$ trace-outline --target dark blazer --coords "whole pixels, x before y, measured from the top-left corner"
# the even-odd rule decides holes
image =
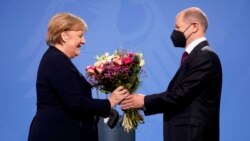
[[[178,70],[174,77],[171,81],[166,91],[161,93],[145,96],[145,114],[150,115],[158,113],[164,113],[164,141],[219,141],[219,112],[222,83],[222,70],[220,61],[216,53],[211,50],[208,45],[208,41],[203,41],[195,47]]]
[[[105,117],[109,116],[110,112],[110,104],[108,100],[92,99],[91,90],[92,86],[88,83],[66,55],[54,47],[49,47],[43,56],[38,70],[36,87],[37,93],[37,111],[35,116],[31,124],[29,134],[28,140],[31,141],[98,141],[98,135],[97,124],[98,120],[97,116],[101,116]]]

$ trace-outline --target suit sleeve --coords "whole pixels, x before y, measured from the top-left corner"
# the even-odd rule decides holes
[[[170,87],[164,92],[151,95],[145,96],[145,115],[149,115],[153,114],[166,112],[167,113],[172,111],[178,108],[182,108],[186,106],[186,105],[190,103],[200,94],[201,94],[204,89],[208,83],[209,79],[211,75],[213,62],[210,55],[207,53],[201,53],[201,54],[189,62],[184,66],[182,66],[184,70],[180,71],[180,73],[178,77],[182,77],[181,78],[177,78],[176,82]]]
[[[51,85],[58,95],[60,100],[61,100],[65,108],[72,113],[81,116],[92,115],[96,115],[105,117],[109,116],[110,112],[110,103],[107,99],[103,100],[99,99],[92,99],[91,94],[91,90],[90,88],[86,88],[85,93],[83,93],[84,86],[80,83],[77,77],[79,77],[74,72],[71,65],[64,58],[58,58],[54,61],[51,78]],[[90,95],[88,96],[85,95]]]

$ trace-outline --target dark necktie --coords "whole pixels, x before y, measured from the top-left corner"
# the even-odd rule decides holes
[[[188,55],[188,54],[185,50],[182,55],[181,61],[181,65],[183,63]]]

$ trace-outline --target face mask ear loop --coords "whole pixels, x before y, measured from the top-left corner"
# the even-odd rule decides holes
[[[186,31],[193,23],[192,23],[182,32],[185,33]]]
[[[183,32],[183,35],[186,31],[192,24],[190,24]],[[187,41],[188,39],[193,33],[193,32],[186,38]]]

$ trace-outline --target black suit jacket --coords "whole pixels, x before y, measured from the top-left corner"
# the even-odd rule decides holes
[[[49,49],[45,52],[39,66],[37,77],[36,90],[37,88],[37,111],[35,116],[31,124],[30,129],[28,141],[98,141],[97,124],[98,120],[97,116],[101,116],[105,117],[109,116],[110,112],[110,104],[108,100],[92,99],[91,90],[92,86],[89,84],[72,63],[70,59],[64,54],[60,51],[54,47],[49,47]]]
[[[164,141],[219,141],[219,111],[222,82],[222,73],[221,64],[219,59],[215,52],[210,49],[207,41],[203,41],[195,47],[193,51],[189,54],[185,61],[180,67],[174,77],[171,81],[166,91],[161,93],[145,96],[145,107],[146,109],[145,114],[150,115],[158,113],[164,113]]]

